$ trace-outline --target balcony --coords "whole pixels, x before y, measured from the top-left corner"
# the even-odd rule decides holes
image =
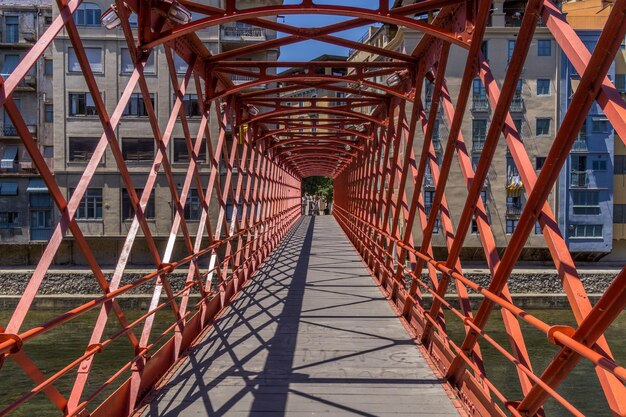
[[[584,140],[576,139],[573,144],[572,151],[580,152],[584,152],[588,150],[587,143],[587,142],[588,141]]]
[[[433,188],[435,187],[433,177],[431,172],[426,172],[424,176],[424,187],[429,188]]]
[[[510,111],[516,112],[520,112],[524,110],[524,105],[522,97],[516,95],[513,99],[510,106]]]
[[[511,217],[516,217],[521,215],[522,209],[522,205],[519,203],[507,203],[506,206],[506,216]]]
[[[5,125],[0,125],[0,136],[5,137],[10,137],[19,138],[19,135],[17,129],[11,124],[3,124]],[[37,132],[37,126],[35,125],[27,125],[28,130],[31,135],[35,136]]]
[[[472,103],[472,111],[488,111],[489,109],[489,103],[487,99],[485,98],[480,98],[474,97]]]
[[[266,39],[266,34],[265,29],[252,26],[248,25],[242,26],[241,24],[236,26],[222,26],[221,31],[222,41],[248,41],[252,42],[265,41]]]
[[[579,133],[578,137],[577,138],[574,142],[572,147],[572,151],[580,152],[584,152],[588,151],[587,141],[586,138],[586,134],[584,133]]]
[[[435,137],[434,133],[433,135],[432,142],[435,152],[438,153],[442,152],[442,146],[439,136]]]
[[[484,137],[482,138],[474,138],[472,141],[472,152],[480,152],[483,150],[485,142],[485,138]]]
[[[571,171],[570,182],[570,186],[574,188],[585,188],[589,186],[589,179],[590,175],[588,171]]]
[[[16,86],[17,90],[21,90],[26,89],[32,91],[36,88],[37,83],[37,79],[35,75],[31,74],[27,74],[23,79],[19,80]],[[2,73],[1,76],[5,81],[11,74],[9,73]]]

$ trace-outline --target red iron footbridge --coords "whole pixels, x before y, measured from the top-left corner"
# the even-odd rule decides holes
[[[56,0],[59,13],[1,86],[0,102],[49,191],[60,216],[51,237],[14,312],[0,330],[0,376],[10,380],[18,371],[31,381],[15,399],[2,396],[0,415],[20,412],[35,396],[44,396],[63,416],[194,415],[407,415],[542,416],[547,401],[555,402],[572,415],[584,415],[558,387],[581,366],[592,366],[607,407],[602,412],[626,417],[626,368],[615,361],[605,333],[626,305],[626,271],[622,270],[594,305],[590,302],[548,200],[590,107],[597,102],[620,138],[626,138],[626,105],[607,74],[626,33],[626,0],[615,0],[593,53],[589,51],[551,0],[527,0],[513,51],[503,81],[497,84],[481,49],[492,1],[426,0],[391,8],[385,0],[372,9],[307,0],[291,5],[247,5],[225,0],[221,8],[189,0],[116,0],[102,19],[105,26],[120,26],[135,66],[115,108],[108,110],[73,17],[82,1]],[[102,134],[70,198],[61,190],[15,100],[16,90],[43,53],[61,34],[70,40],[102,126]],[[535,171],[509,110],[540,18],[581,77],[540,173]],[[77,209],[107,151],[111,152],[135,213],[112,276],[107,277],[96,258],[97,247],[85,237],[76,219]],[[577,324],[548,323],[519,307],[511,298],[507,282],[537,221]],[[26,319],[64,239],[73,239],[103,293],[32,327]],[[498,143],[505,141],[528,196],[506,251],[498,251],[481,195]],[[145,183],[135,183],[115,132],[134,91],[140,91],[157,149]],[[88,342],[77,355],[55,369],[29,355],[28,344],[91,312],[97,312]],[[330,61],[297,62],[237,61],[238,56],[313,40],[380,56],[376,62]],[[473,80],[480,78],[492,111],[482,151],[475,167],[460,132]],[[284,36],[212,55],[195,32],[235,22],[278,32]],[[406,53],[344,39],[340,32],[377,23],[396,25],[423,34],[415,49]],[[156,48],[164,48],[175,98],[165,125],[156,115],[143,67]],[[144,213],[158,178],[165,178],[175,210],[165,249],[158,246]],[[301,180],[315,175],[334,178],[333,216],[309,217],[301,214]],[[491,279],[482,286],[464,274],[460,255],[472,221],[476,223]],[[168,155],[174,125],[183,125],[189,161],[183,184],[176,183]],[[452,164],[459,164],[468,193],[459,218],[451,219],[445,194]],[[123,283],[130,251],[140,242],[153,260],[153,271],[129,283]],[[452,97],[444,77],[452,47],[463,49],[467,55],[458,93]],[[316,28],[300,28],[276,21],[275,17],[299,14],[343,16],[343,21]],[[530,332],[542,334],[554,348],[546,367],[534,368],[525,337]],[[92,369],[116,341],[127,345],[125,364],[96,377]],[[152,294],[149,309],[130,320],[119,300],[130,292]],[[195,85],[201,116],[198,131],[191,131],[182,105],[188,86]],[[191,188],[197,188],[201,204],[201,219],[192,225],[185,221],[184,210]],[[489,374],[488,348],[511,368],[504,385]],[[433,125],[441,113],[448,132],[440,161],[433,146]],[[447,255],[435,258],[432,245],[433,230],[439,223],[445,236]],[[284,97],[304,88],[321,88],[338,93],[333,97]],[[435,187],[430,209],[426,211],[422,188],[428,171]],[[493,337],[485,326],[496,318],[504,324],[506,339]],[[187,273],[182,289],[171,285],[170,277],[176,270]],[[425,80],[434,85],[429,107],[421,100]],[[203,167],[196,161],[205,140],[211,162]],[[177,76],[174,59],[183,59],[188,69],[182,77]],[[184,246],[186,256],[174,259],[173,245]],[[326,68],[348,67],[347,75],[337,76]],[[71,378],[70,389],[60,389],[59,380]],[[461,338],[449,334],[456,323]],[[201,171],[208,170],[208,181],[201,181]],[[279,66],[298,70],[277,73]],[[227,201],[234,212],[227,221]],[[507,396],[512,385],[520,395]],[[225,140],[229,129],[236,140]]]

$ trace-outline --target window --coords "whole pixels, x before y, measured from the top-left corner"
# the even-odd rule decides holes
[[[626,174],[626,155],[615,155],[614,160],[614,175],[622,175]]]
[[[550,80],[548,79],[537,79],[537,95],[549,95],[550,93]]]
[[[98,142],[98,138],[73,137],[69,137],[69,161],[76,162],[88,162],[92,157]]]
[[[11,74],[17,67],[20,61],[20,56],[17,54],[6,54],[4,57],[4,61],[2,67],[2,74],[4,78]]]
[[[539,221],[538,220],[535,224],[534,230],[534,234],[537,235],[541,235],[542,233],[541,226]]]
[[[123,115],[128,116],[147,117],[148,113],[141,93],[132,93],[128,103],[124,111]],[[154,110],[155,98],[154,93],[150,93],[150,99]]]
[[[77,9],[73,15],[74,21],[77,26],[100,26],[101,10],[96,4],[92,3],[82,3]]]
[[[510,111],[522,111],[523,109],[523,81],[524,80],[520,79],[517,82],[516,87],[513,98],[512,99]]]
[[[488,109],[488,102],[487,97],[486,90],[482,82],[479,78],[473,79],[473,110],[484,111]]]
[[[123,188],[122,193],[122,211],[121,215],[123,220],[132,220],[135,214],[133,206],[131,203],[130,197],[127,190]],[[144,211],[144,217],[147,219],[155,219],[155,192],[153,191],[150,196],[148,202]],[[143,189],[135,189],[138,198],[141,199]]]
[[[535,160],[535,169],[538,170],[542,169],[543,166],[546,160],[546,157],[536,157]]]
[[[607,161],[603,159],[599,159],[597,160],[593,160],[592,163],[592,169],[595,171],[606,171],[607,169]]]
[[[424,191],[424,207],[425,213],[427,217],[430,215],[431,210],[433,201],[434,201],[435,191]],[[440,219],[439,214],[437,214],[437,218],[434,226],[433,233],[433,234],[437,234],[439,233],[440,225]]]
[[[480,159],[480,155],[472,155],[472,161],[471,159],[472,165],[472,167],[474,171],[475,171],[478,165]]]
[[[19,16],[6,16],[5,20],[6,32],[6,43],[19,43]]]
[[[538,56],[551,56],[551,40],[547,39],[542,39],[538,40]]]
[[[523,204],[522,203],[522,197],[519,195],[515,196],[507,196],[506,201],[506,215],[512,215],[519,216],[521,213]]]
[[[154,140],[151,138],[122,138],[122,151],[124,160],[132,162],[149,162],[153,160],[154,156]]]
[[[14,196],[18,195],[18,183],[8,182],[2,182],[4,183],[0,183],[0,195],[3,196]]]
[[[479,232],[478,226],[476,220],[474,219],[472,219],[471,228],[471,234],[478,234]]]
[[[17,166],[18,158],[18,146],[12,145],[9,146],[5,146],[1,161],[0,162],[0,169],[14,170]]]
[[[185,138],[174,138],[174,149],[173,162],[189,162],[190,160],[189,154]],[[206,162],[207,155],[206,148],[206,141],[207,140],[203,139],[197,159],[198,162],[201,163]]]
[[[520,138],[522,137],[523,123],[523,119],[517,118],[516,117],[513,121],[518,134],[520,137]]]
[[[173,61],[175,69],[177,74],[185,74],[188,68],[188,64],[181,57],[174,53],[173,57]]]
[[[52,17],[50,16],[45,16],[44,21],[46,25],[51,25],[52,23]]]
[[[202,207],[201,201],[197,189],[190,189],[189,191],[184,209],[184,220],[199,220],[201,215]]]
[[[507,63],[510,62],[511,58],[512,58],[515,46],[516,41],[514,40],[508,40],[508,48],[507,59]]]
[[[550,125],[551,119],[549,118],[537,118],[536,121],[536,135],[538,136],[545,135],[549,135],[550,131]]]
[[[45,59],[44,62],[44,75],[51,76],[53,75],[53,60],[51,59]]]
[[[580,190],[582,191],[572,191],[572,201],[573,213],[579,215],[595,215],[600,214],[599,197],[599,191]]]
[[[52,146],[44,146],[43,149],[43,154],[44,158],[53,158],[54,156],[54,147]]]
[[[232,202],[229,197],[226,203],[225,212],[226,221],[231,223],[233,212],[233,206]],[[240,201],[237,205],[237,218],[240,222],[242,219],[243,210],[243,206],[241,202]]]
[[[96,116],[97,114],[95,103],[90,93],[69,93],[69,116]]]
[[[44,104],[44,121],[50,123],[54,121],[53,106],[53,105],[49,103],[45,103],[47,104]]]
[[[0,228],[11,228],[20,227],[19,216],[19,212],[9,212],[3,211],[5,212],[0,212]]]
[[[507,156],[506,161],[507,175],[507,179],[510,179],[509,180],[514,177],[519,177],[519,172],[516,166],[513,158],[509,156]]]
[[[489,58],[488,51],[488,41],[483,41],[481,45],[481,51],[483,55],[484,59],[488,61],[488,56]]]
[[[613,208],[613,223],[619,224],[623,224],[626,223],[626,204],[615,204]]]
[[[128,48],[121,48],[121,59],[120,66],[121,64],[120,72],[123,74],[129,74],[133,72],[134,68],[133,60],[131,58],[130,53]],[[149,56],[144,67],[144,74],[149,74],[153,75],[156,74],[155,57],[155,52],[152,52]]]
[[[609,131],[610,124],[609,123],[607,119],[598,119],[596,118],[592,120],[592,132],[599,133],[605,133]]]
[[[40,192],[42,193],[30,193],[29,197],[30,207],[30,239],[34,241],[42,241],[49,240],[52,234],[52,224],[53,220],[52,205],[52,199],[48,193]]]
[[[570,236],[572,238],[601,238],[603,235],[603,225],[599,224],[600,225],[586,224],[579,224],[575,225],[571,231],[572,232]]]
[[[88,47],[84,48],[91,70],[95,73],[103,73],[102,48]],[[68,50],[68,72],[82,72],[82,71],[75,52],[73,48],[69,47]]]
[[[615,74],[615,86],[617,90],[621,93],[626,93],[626,74]]]
[[[198,100],[197,94],[184,94],[183,101],[182,105],[185,110],[185,114],[189,117],[198,117],[201,115]]]
[[[518,222],[518,219],[506,219],[506,234],[513,234],[514,231],[517,226]]]
[[[487,126],[487,119],[472,119],[472,152],[479,152],[483,149],[486,136]]]
[[[77,209],[76,214],[76,219],[102,219],[102,188],[88,188],[85,193]],[[72,194],[74,191],[72,189]]]

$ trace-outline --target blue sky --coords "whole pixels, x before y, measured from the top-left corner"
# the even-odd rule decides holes
[[[281,48],[281,52],[280,61],[308,61],[317,57],[323,54],[347,55],[348,51],[347,48],[323,43],[315,41],[306,41],[292,45],[288,45]],[[297,27],[319,27],[328,25],[351,19],[351,17],[328,15],[285,15],[283,19],[279,17],[279,21]],[[330,4],[350,6],[356,6],[366,8],[378,8],[378,0],[346,0],[342,1],[332,0],[316,0],[316,4]],[[367,31],[367,27],[361,27],[337,33],[337,35],[344,38],[356,41]],[[288,5],[299,4],[301,0],[285,0],[283,4]],[[279,34],[280,37],[285,35]]]

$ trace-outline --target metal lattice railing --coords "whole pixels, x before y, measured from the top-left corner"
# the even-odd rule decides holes
[[[261,5],[239,10],[235,1],[227,0],[224,9],[185,0],[119,1],[102,18],[107,25],[120,25],[135,67],[114,109],[109,113],[73,17],[81,1],[57,0],[58,15],[3,83],[0,103],[47,188],[61,216],[19,302],[0,334],[0,376],[6,378],[7,361],[15,362],[33,383],[18,398],[3,398],[0,416],[12,412],[41,392],[63,415],[123,416],[132,414],[152,389],[255,272],[300,216],[300,179],[322,174],[335,177],[335,216],[397,310],[419,338],[428,357],[472,415],[536,415],[550,397],[576,416],[581,414],[557,388],[581,360],[593,365],[611,413],[626,416],[626,369],[614,361],[604,333],[626,305],[626,271],[620,272],[597,303],[592,307],[547,200],[592,104],[596,101],[621,138],[626,138],[626,105],[606,75],[625,34],[626,0],[615,0],[594,52],[590,53],[551,0],[529,0],[519,23],[520,31],[500,89],[486,60],[480,58],[481,43],[489,20],[491,1],[428,0],[391,9],[385,0],[375,9],[314,3],[308,0],[296,5]],[[71,43],[103,131],[68,201],[13,97],[37,61],[62,33]],[[509,112],[539,17],[581,77],[539,176],[535,171]],[[133,217],[111,278],[106,278],[90,243],[76,221],[76,212],[106,152],[110,152],[133,209]],[[576,321],[576,327],[543,321],[514,305],[506,283],[537,221]],[[68,231],[83,256],[103,294],[36,326],[24,326],[25,320]],[[481,195],[498,143],[503,137],[528,196],[506,250],[500,255]],[[99,312],[84,353],[51,371],[30,357],[25,348],[31,341],[93,310]],[[156,148],[144,183],[135,183],[115,132],[136,88],[140,91]],[[240,57],[305,40],[312,39],[377,55],[377,62],[303,62],[236,61]],[[409,54],[344,39],[336,33],[374,21],[403,27],[423,33],[417,48]],[[243,20],[266,38],[269,30],[286,35],[211,55],[195,33],[204,29]],[[473,105],[491,111],[491,120],[475,170],[461,131],[475,77],[479,79],[487,94]],[[163,128],[155,112],[144,68],[155,49],[163,47],[175,100]],[[164,178],[175,211],[164,249],[159,248],[145,214],[158,178]],[[486,288],[464,275],[460,255],[472,221],[476,227],[492,278]],[[508,383],[520,385],[521,398],[508,398],[485,371],[484,347],[489,345],[516,368]],[[104,382],[90,386],[92,363],[118,339],[133,347],[122,368],[109,370]],[[548,366],[539,374],[532,365],[520,322],[545,334],[557,351]],[[445,192],[453,162],[459,163],[468,194],[460,217],[453,222]],[[347,21],[315,29],[303,29],[265,18],[304,13],[352,16]],[[168,156],[174,126],[182,127],[189,158],[182,185],[175,180]],[[145,246],[155,270],[122,286],[129,255],[139,241]],[[445,76],[451,46],[468,51],[459,92],[451,98]],[[149,311],[129,322],[117,297],[138,289],[152,294]],[[195,85],[201,117],[194,133],[185,113],[185,95],[190,85]],[[196,188],[202,213],[193,231],[183,215],[191,188]],[[510,346],[497,342],[484,327],[497,314],[501,315]],[[435,120],[447,125],[448,135],[440,164],[433,141]],[[433,236],[441,227],[447,255],[439,260],[433,255]],[[425,78],[435,83],[427,113],[420,100]],[[323,87],[336,94],[330,97],[297,96],[298,91]],[[457,319],[464,331],[461,343],[450,338],[448,324]],[[162,333],[153,330],[158,312],[171,312]],[[187,275],[182,287],[173,289],[169,276],[182,269]],[[69,376],[73,381],[70,393],[61,393],[56,382]],[[205,142],[210,163],[199,167],[198,157]],[[186,255],[174,260],[174,245],[184,245]],[[472,309],[469,293],[479,296],[479,308]],[[276,75],[276,67],[291,67],[298,70]],[[426,206],[422,186],[434,192]],[[183,61],[187,68],[181,81],[178,76]],[[430,20],[415,18],[436,11]],[[332,71],[340,66],[348,69],[347,74]],[[104,333],[110,324],[116,332]],[[203,183],[200,171],[209,175]]]

